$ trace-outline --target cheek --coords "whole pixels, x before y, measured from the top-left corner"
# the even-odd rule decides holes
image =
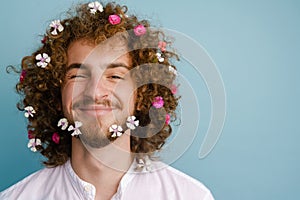
[[[61,92],[62,96],[62,103],[64,114],[69,114],[71,113],[71,109],[73,101],[81,94],[84,89],[83,90],[81,86],[80,88],[78,84],[70,83],[71,84],[67,84],[62,88]]]
[[[135,88],[131,85],[129,86],[125,86],[118,88],[120,90],[117,93],[120,98],[123,102],[124,106],[125,109],[129,111],[130,114],[133,114],[135,104],[136,96],[136,92]]]

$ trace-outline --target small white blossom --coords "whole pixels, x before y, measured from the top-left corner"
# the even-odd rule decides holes
[[[28,106],[24,108],[25,112],[24,115],[27,119],[29,116],[31,117],[35,116],[33,114],[37,113],[36,112],[32,106]]]
[[[27,147],[30,148],[31,151],[36,152],[37,151],[36,146],[42,145],[41,144],[41,140],[37,138],[33,138],[29,140]]]
[[[163,58],[161,53],[157,52],[156,55],[159,62],[164,62],[164,58]]]
[[[45,68],[48,64],[49,62],[50,64],[51,58],[47,55],[49,54],[44,53],[42,54],[40,54],[36,55],[35,59],[38,61],[37,64],[38,68],[39,67]]]
[[[114,138],[115,137],[119,137],[123,134],[122,131],[123,131],[122,127],[115,124],[111,125],[111,127],[109,128],[109,132],[113,134],[110,136]]]
[[[170,65],[169,68],[169,72],[173,73],[176,77],[177,75],[177,70],[173,67]]]
[[[139,120],[134,120],[137,118],[134,116],[129,116],[127,119],[127,120],[126,124],[129,129],[134,130],[138,125],[139,127]]]
[[[54,20],[54,22],[53,20],[49,26],[55,30],[51,31],[52,36],[53,35],[57,35],[59,33],[57,32],[61,32],[65,29],[64,28],[60,22],[60,20]]]
[[[90,9],[90,13],[94,14],[98,11],[103,12],[104,10],[102,5],[97,1],[93,2],[92,2],[88,4],[88,6]]]
[[[153,170],[152,165],[152,164],[151,160],[147,157],[143,158],[138,159],[138,160],[136,165],[139,170],[151,172]]]
[[[59,120],[57,126],[60,127],[61,125],[61,129],[64,130],[68,127],[68,120],[65,118],[63,118]]]
[[[72,136],[76,136],[82,134],[79,128],[80,127],[82,126],[82,122],[76,121],[75,122],[75,126],[71,125],[69,126],[68,131],[72,131],[74,132],[70,135]]]

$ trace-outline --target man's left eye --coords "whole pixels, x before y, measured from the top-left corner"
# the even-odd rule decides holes
[[[113,75],[109,77],[112,79],[124,79],[124,78],[117,75]]]

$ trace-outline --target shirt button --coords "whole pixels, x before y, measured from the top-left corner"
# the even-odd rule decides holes
[[[84,189],[86,192],[90,192],[92,188],[91,187],[90,185],[86,185],[85,184]]]

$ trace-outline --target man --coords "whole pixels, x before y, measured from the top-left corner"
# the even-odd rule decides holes
[[[214,198],[204,185],[188,176],[154,159],[157,151],[161,149],[171,132],[170,120],[176,120],[175,112],[178,102],[174,89],[174,83],[176,76],[176,67],[171,64],[171,59],[176,58],[176,54],[167,50],[166,46],[171,44],[166,39],[162,31],[152,29],[146,20],[138,20],[136,16],[126,14],[127,8],[113,3],[103,5],[98,2],[93,2],[79,6],[73,16],[62,21],[56,20],[51,23],[39,49],[31,55],[23,58],[20,81],[17,85],[17,91],[25,96],[18,107],[28,119],[28,147],[33,151],[38,151],[48,159],[43,163],[48,167],[29,176],[1,193],[0,199],[142,199],[197,199],[210,200]]]

